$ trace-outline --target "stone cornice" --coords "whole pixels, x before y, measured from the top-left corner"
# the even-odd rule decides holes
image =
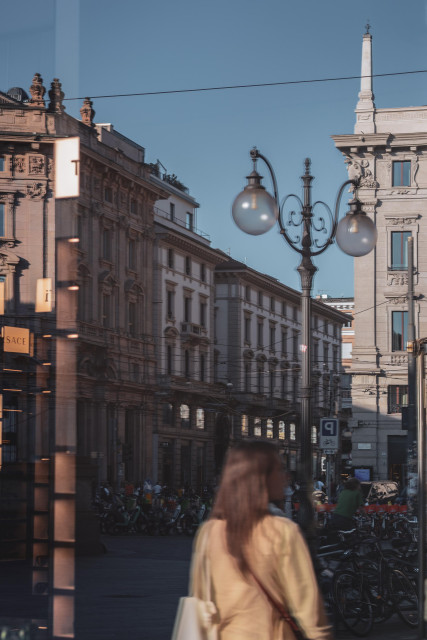
[[[389,132],[385,133],[365,134],[349,134],[335,135],[331,136],[337,148],[341,150],[350,149],[356,153],[373,152],[373,148],[382,147],[386,148],[413,147],[427,147],[427,132],[399,133],[394,133]],[[372,149],[367,148],[372,147]]]
[[[150,181],[149,177],[145,177],[132,172],[123,166],[103,156],[92,148],[81,146],[82,159],[82,163],[87,161],[87,159],[91,160],[95,163],[91,171],[102,173],[106,170],[110,171],[119,177],[126,177],[131,183],[135,183],[144,188],[144,190],[153,193],[155,196],[155,201],[159,199],[166,199],[169,197],[169,193],[164,189]]]
[[[200,243],[196,240],[192,241],[192,239],[171,230],[164,233],[158,234],[156,232],[156,236],[159,237],[160,243],[167,247],[169,245],[180,249],[192,255],[195,255],[215,265],[228,259],[228,256],[217,250]]]

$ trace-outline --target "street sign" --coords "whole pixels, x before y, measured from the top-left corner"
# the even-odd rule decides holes
[[[320,420],[320,427],[319,448],[330,453],[334,453],[338,450],[339,446],[339,422],[337,418],[324,418]]]

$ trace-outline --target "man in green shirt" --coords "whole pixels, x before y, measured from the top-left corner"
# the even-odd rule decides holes
[[[331,522],[331,529],[349,530],[356,527],[353,517],[359,508],[363,506],[364,502],[361,490],[360,481],[356,478],[349,478],[339,496],[337,506],[332,515]]]

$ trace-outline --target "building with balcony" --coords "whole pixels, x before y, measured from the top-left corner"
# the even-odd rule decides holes
[[[215,473],[215,444],[217,437],[217,414],[212,405],[224,401],[224,390],[214,383],[213,374],[214,346],[214,274],[216,266],[229,258],[224,253],[211,247],[208,235],[198,228],[196,215],[199,205],[178,179],[171,180],[166,173],[161,174],[158,163],[152,167],[151,183],[165,191],[165,197],[155,202],[154,231],[155,245],[153,267],[153,333],[156,357],[156,404],[153,428],[152,463],[153,475],[166,485],[176,487],[191,486],[200,490],[202,486],[213,481]]]
[[[427,258],[422,250],[427,238],[425,211],[427,192],[427,106],[377,109],[374,102],[372,71],[372,35],[367,33],[363,36],[361,86],[357,105],[354,133],[333,136],[336,147],[342,153],[350,177],[360,179],[358,194],[365,211],[376,223],[378,234],[377,246],[369,255],[355,259],[355,340],[351,367],[353,406],[353,466],[367,466],[374,478],[404,480],[406,459],[406,431],[402,425],[402,408],[407,402],[408,381],[407,334],[408,312],[408,266],[407,239],[412,236],[414,247],[415,329],[416,337],[427,336],[427,314],[421,298],[427,284]]]
[[[215,273],[215,341],[214,380],[227,386],[233,402],[229,410],[230,427],[234,438],[261,437],[276,440],[284,454],[289,470],[296,471],[300,441],[300,404],[301,352],[305,346],[301,342],[301,310],[300,293],[269,276],[256,271],[241,262],[230,260],[217,266]],[[317,447],[319,422],[322,417],[338,416],[340,404],[341,343],[341,328],[347,319],[342,313],[318,300],[312,300],[312,374],[313,424],[312,428],[313,468],[315,475],[321,472],[322,454]]]

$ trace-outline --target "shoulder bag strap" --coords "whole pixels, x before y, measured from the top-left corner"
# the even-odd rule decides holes
[[[268,591],[249,567],[249,570],[253,577],[256,583],[266,596],[270,603],[279,613],[281,618],[282,618],[288,623],[292,630],[297,640],[305,640],[305,637],[302,632],[295,620],[291,616],[282,604],[275,600]]]

